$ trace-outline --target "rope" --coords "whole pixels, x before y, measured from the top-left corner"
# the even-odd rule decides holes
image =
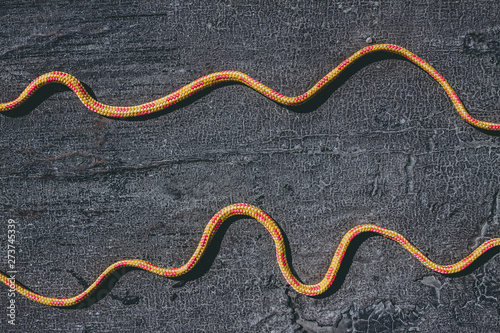
[[[452,274],[462,271],[484,253],[491,249],[500,245],[500,238],[488,240],[475,249],[470,255],[454,264],[450,265],[440,265],[433,262],[400,234],[391,230],[371,224],[364,224],[354,227],[345,234],[336,250],[329,267],[323,279],[318,283],[311,285],[303,284],[292,272],[288,262],[283,234],[276,222],[267,214],[258,208],[248,204],[241,203],[227,206],[214,215],[205,228],[198,246],[189,260],[181,267],[167,268],[161,267],[140,259],[129,259],[116,262],[103,271],[93,284],[80,294],[69,298],[56,298],[44,296],[27,289],[17,282],[12,283],[5,274],[0,273],[0,281],[24,296],[39,303],[54,306],[70,306],[78,304],[87,298],[101,286],[104,280],[117,270],[124,267],[135,267],[158,275],[172,278],[184,275],[190,271],[198,264],[221,225],[225,221],[231,216],[240,215],[246,215],[260,222],[271,235],[274,241],[276,250],[276,258],[280,269],[284,277],[291,287],[301,294],[312,296],[321,294],[328,290],[335,278],[350,242],[361,233],[376,233],[393,240],[401,245],[425,266],[432,270],[442,274]]]
[[[470,124],[476,127],[495,131],[500,129],[500,123],[487,122],[473,118],[466,110],[456,93],[443,76],[425,61],[409,51],[399,46],[391,44],[378,44],[366,47],[353,54],[339,65],[303,94],[293,97],[285,96],[243,73],[236,71],[225,71],[217,72],[204,76],[161,98],[144,104],[132,106],[112,106],[101,103],[90,96],[78,79],[69,74],[61,72],[52,72],[41,75],[29,84],[23,92],[15,100],[5,103],[0,103],[0,112],[14,109],[24,103],[37,90],[41,87],[52,82],[63,84],[70,88],[87,108],[99,114],[110,117],[134,117],[153,113],[169,107],[197,93],[206,88],[222,82],[239,82],[244,84],[280,104],[291,106],[302,104],[310,100],[322,89],[334,80],[349,66],[357,60],[370,53],[383,51],[398,54],[406,58],[430,74],[444,89],[461,117]]]

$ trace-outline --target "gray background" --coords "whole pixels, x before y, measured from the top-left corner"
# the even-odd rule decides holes
[[[39,293],[66,298],[80,292],[111,263],[126,258],[142,258],[164,266],[180,266],[193,253],[206,222],[222,207],[240,201],[260,206],[278,222],[289,240],[294,269],[303,281],[314,284],[322,277],[344,232],[361,223],[371,223],[397,230],[438,263],[451,263],[462,258],[483,241],[500,236],[499,137],[468,126],[455,111],[444,91],[429,75],[407,61],[388,56],[375,56],[353,68],[341,81],[304,108],[288,109],[239,84],[220,87],[160,116],[133,122],[104,118],[86,109],[72,93],[56,86],[44,90],[30,106],[8,115],[0,115],[1,243],[6,244],[8,218],[17,220],[18,280]],[[71,73],[90,87],[101,102],[117,105],[132,105],[156,99],[203,75],[226,68],[242,71],[286,95],[302,93],[348,56],[367,45],[366,40],[402,45],[431,63],[451,83],[473,117],[499,122],[500,26],[498,1],[387,1],[324,2],[268,1],[216,3],[212,1],[121,1],[113,5],[96,2],[3,2],[0,6],[0,101],[14,99],[34,77],[55,70]],[[358,241],[340,281],[326,298],[309,298],[288,288],[277,266],[271,236],[253,220],[239,218],[229,225],[200,271],[185,281],[174,281],[141,271],[128,271],[102,299],[84,309],[50,308],[17,296],[16,332],[230,332],[234,331],[257,332],[496,332],[499,324],[500,262],[496,256],[462,275],[446,277],[426,269],[399,245],[379,236]],[[0,310],[1,330],[8,329],[6,311]],[[6,255],[2,256],[0,269],[6,271]],[[2,301],[7,299],[7,288],[1,288]]]

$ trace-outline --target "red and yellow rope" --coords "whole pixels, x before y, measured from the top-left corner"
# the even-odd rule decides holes
[[[80,303],[92,294],[110,274],[122,267],[134,267],[168,277],[179,277],[189,272],[199,262],[221,224],[230,217],[236,215],[246,215],[259,221],[270,233],[275,243],[278,264],[286,280],[297,292],[312,296],[324,293],[334,281],[350,242],[359,234],[369,232],[380,234],[399,243],[425,266],[442,274],[450,274],[462,271],[485,252],[500,245],[500,238],[492,239],[483,243],[467,257],[451,265],[440,265],[433,262],[397,232],[374,225],[366,224],[360,225],[348,231],[342,239],[333,257],[330,265],[323,279],[316,284],[310,285],[303,284],[292,272],[288,264],[282,232],[276,223],[264,212],[258,208],[247,204],[234,204],[219,211],[209,222],[193,255],[183,266],[172,268],[163,268],[143,260],[137,259],[122,260],[111,265],[101,274],[93,284],[80,294],[69,298],[56,298],[44,296],[27,289],[16,281],[13,285],[5,274],[0,273],[0,281],[30,299],[40,303],[55,306],[70,306]],[[380,44],[366,47],[349,57],[306,92],[296,97],[287,97],[269,88],[247,75],[236,71],[225,71],[213,73],[196,80],[169,95],[145,104],[127,107],[119,107],[102,104],[91,97],[76,78],[68,74],[60,72],[47,73],[34,80],[21,94],[17,99],[7,103],[0,103],[0,111],[12,110],[22,104],[40,87],[51,82],[59,82],[69,87],[89,109],[102,115],[113,117],[134,117],[159,111],[187,98],[203,89],[218,83],[227,81],[240,82],[250,87],[277,102],[286,105],[298,105],[310,100],[313,96],[337,77],[348,66],[366,54],[378,51],[386,51],[402,55],[426,71],[444,88],[461,117],[472,126],[490,130],[500,130],[500,124],[478,120],[469,115],[454,91],[445,79],[429,64],[404,48],[390,44]]]
[[[69,298],[56,298],[44,296],[27,289],[18,283],[12,284],[6,275],[0,273],[0,281],[30,299],[43,304],[55,306],[71,306],[82,302],[100,287],[101,283],[115,271],[123,267],[134,267],[166,277],[179,277],[186,274],[196,266],[201,259],[221,224],[231,216],[240,215],[245,215],[255,219],[263,225],[271,235],[275,244],[277,262],[285,279],[297,292],[311,296],[322,294],[329,288],[335,279],[349,244],[355,237],[362,233],[376,233],[393,240],[401,245],[424,265],[432,270],[442,274],[452,274],[462,271],[484,253],[489,250],[500,245],[500,238],[488,240],[475,249],[470,255],[454,264],[450,265],[441,265],[434,263],[400,234],[391,230],[371,224],[364,224],[353,228],[344,235],[333,257],[330,265],[323,279],[318,283],[311,285],[304,284],[293,274],[288,264],[283,234],[276,222],[268,215],[257,207],[242,203],[228,206],[222,209],[212,217],[206,226],[198,246],[189,260],[183,266],[172,268],[160,267],[146,261],[138,259],[121,260],[113,264],[103,271],[93,284],[80,294]]]
[[[5,103],[0,103],[0,112],[14,109],[26,101],[40,87],[52,82],[57,82],[68,86],[79,98],[86,107],[95,112],[108,117],[133,117],[153,113],[173,105],[206,88],[222,82],[239,82],[248,86],[280,104],[292,106],[301,104],[311,99],[322,89],[335,79],[349,66],[360,58],[370,53],[383,51],[398,54],[406,58],[430,74],[444,89],[458,112],[463,119],[473,126],[489,130],[500,130],[500,123],[487,122],[473,118],[466,110],[459,98],[445,78],[441,75],[429,64],[411,52],[399,46],[391,44],[378,44],[366,47],[353,54],[339,65],[303,94],[293,97],[285,96],[243,73],[236,71],[225,71],[217,72],[204,76],[161,98],[144,104],[124,107],[107,105],[99,102],[89,95],[78,79],[69,74],[61,72],[53,72],[47,73],[35,79],[27,87],[15,100]]]

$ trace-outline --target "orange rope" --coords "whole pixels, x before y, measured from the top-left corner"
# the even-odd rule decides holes
[[[27,87],[15,100],[5,103],[0,103],[0,112],[14,109],[23,103],[38,89],[42,86],[52,82],[57,82],[68,86],[79,98],[84,105],[91,110],[102,115],[112,117],[133,117],[153,113],[173,105],[197,93],[206,88],[222,82],[239,82],[248,86],[280,104],[292,106],[301,104],[311,99],[322,89],[335,79],[350,65],[360,58],[370,53],[382,51],[398,54],[406,58],[429,73],[445,90],[459,114],[467,122],[476,127],[491,130],[500,130],[500,123],[492,123],[473,118],[467,111],[449,83],[429,64],[411,52],[399,46],[391,44],[378,44],[366,47],[353,54],[339,65],[303,94],[293,97],[285,96],[243,73],[236,71],[225,71],[217,72],[204,76],[161,98],[144,104],[132,106],[110,106],[99,102],[90,96],[84,88],[79,80],[69,74],[61,72],[53,72],[47,73],[35,79]]]
[[[275,244],[277,261],[283,275],[287,281],[297,292],[311,296],[322,294],[329,288],[334,281],[350,242],[359,234],[370,232],[379,234],[395,241],[401,245],[424,265],[432,270],[444,274],[452,274],[462,271],[484,253],[492,248],[500,245],[500,238],[488,240],[475,249],[470,255],[454,264],[450,265],[441,265],[434,263],[400,234],[394,231],[371,224],[364,224],[353,228],[344,235],[333,257],[330,265],[323,279],[318,283],[311,285],[303,284],[292,272],[288,264],[283,234],[276,222],[268,215],[257,207],[246,204],[234,204],[224,208],[214,215],[206,226],[198,246],[189,260],[183,266],[172,268],[160,267],[146,261],[138,259],[121,260],[111,265],[96,279],[94,283],[81,293],[69,298],[56,298],[44,296],[29,290],[16,282],[12,284],[6,275],[0,272],[0,281],[30,299],[43,304],[55,306],[71,306],[81,302],[95,291],[107,277],[119,268],[126,267],[134,267],[166,277],[179,277],[187,273],[196,266],[206,251],[211,241],[222,223],[232,216],[239,215],[245,215],[255,219],[263,225],[271,235]]]

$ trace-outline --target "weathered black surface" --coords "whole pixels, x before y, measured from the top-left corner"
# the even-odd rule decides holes
[[[192,254],[206,222],[219,208],[241,201],[260,206],[278,222],[289,239],[294,268],[305,283],[320,280],[343,233],[359,223],[373,223],[399,231],[438,263],[451,263],[463,257],[484,240],[500,236],[499,137],[464,124],[438,83],[411,63],[391,57],[373,57],[352,70],[349,77],[300,111],[283,108],[242,85],[224,86],[160,117],[138,121],[120,121],[101,117],[87,110],[70,91],[47,90],[34,110],[18,117],[0,115],[1,243],[6,244],[8,218],[17,220],[18,280],[42,294],[65,297],[77,294],[108,265],[123,258],[143,258],[164,266],[179,266]],[[52,70],[68,71],[91,87],[99,101],[126,106],[155,99],[203,75],[222,69],[237,69],[286,94],[300,94],[346,57],[366,45],[366,38],[402,45],[430,62],[449,80],[472,115],[484,120],[499,120],[500,29],[498,1],[468,1],[390,3],[371,1],[306,4],[289,1],[215,4],[205,1],[163,3],[121,1],[119,5],[68,3],[64,5],[2,2],[0,6],[0,101],[12,100],[36,76]],[[381,237],[371,237],[359,243],[343,283],[337,283],[331,295],[317,299],[299,295],[286,285],[275,262],[273,243],[263,228],[253,220],[241,219],[231,223],[207,272],[188,282],[180,283],[139,271],[127,272],[103,299],[85,309],[50,308],[17,296],[16,332],[116,332],[302,332],[497,332],[499,323],[500,261],[497,255],[466,275],[447,277],[429,271],[396,244]],[[4,309],[0,310],[0,330],[10,329]],[[1,288],[2,308],[6,308],[6,288]],[[2,254],[1,270],[5,271],[7,254]]]

